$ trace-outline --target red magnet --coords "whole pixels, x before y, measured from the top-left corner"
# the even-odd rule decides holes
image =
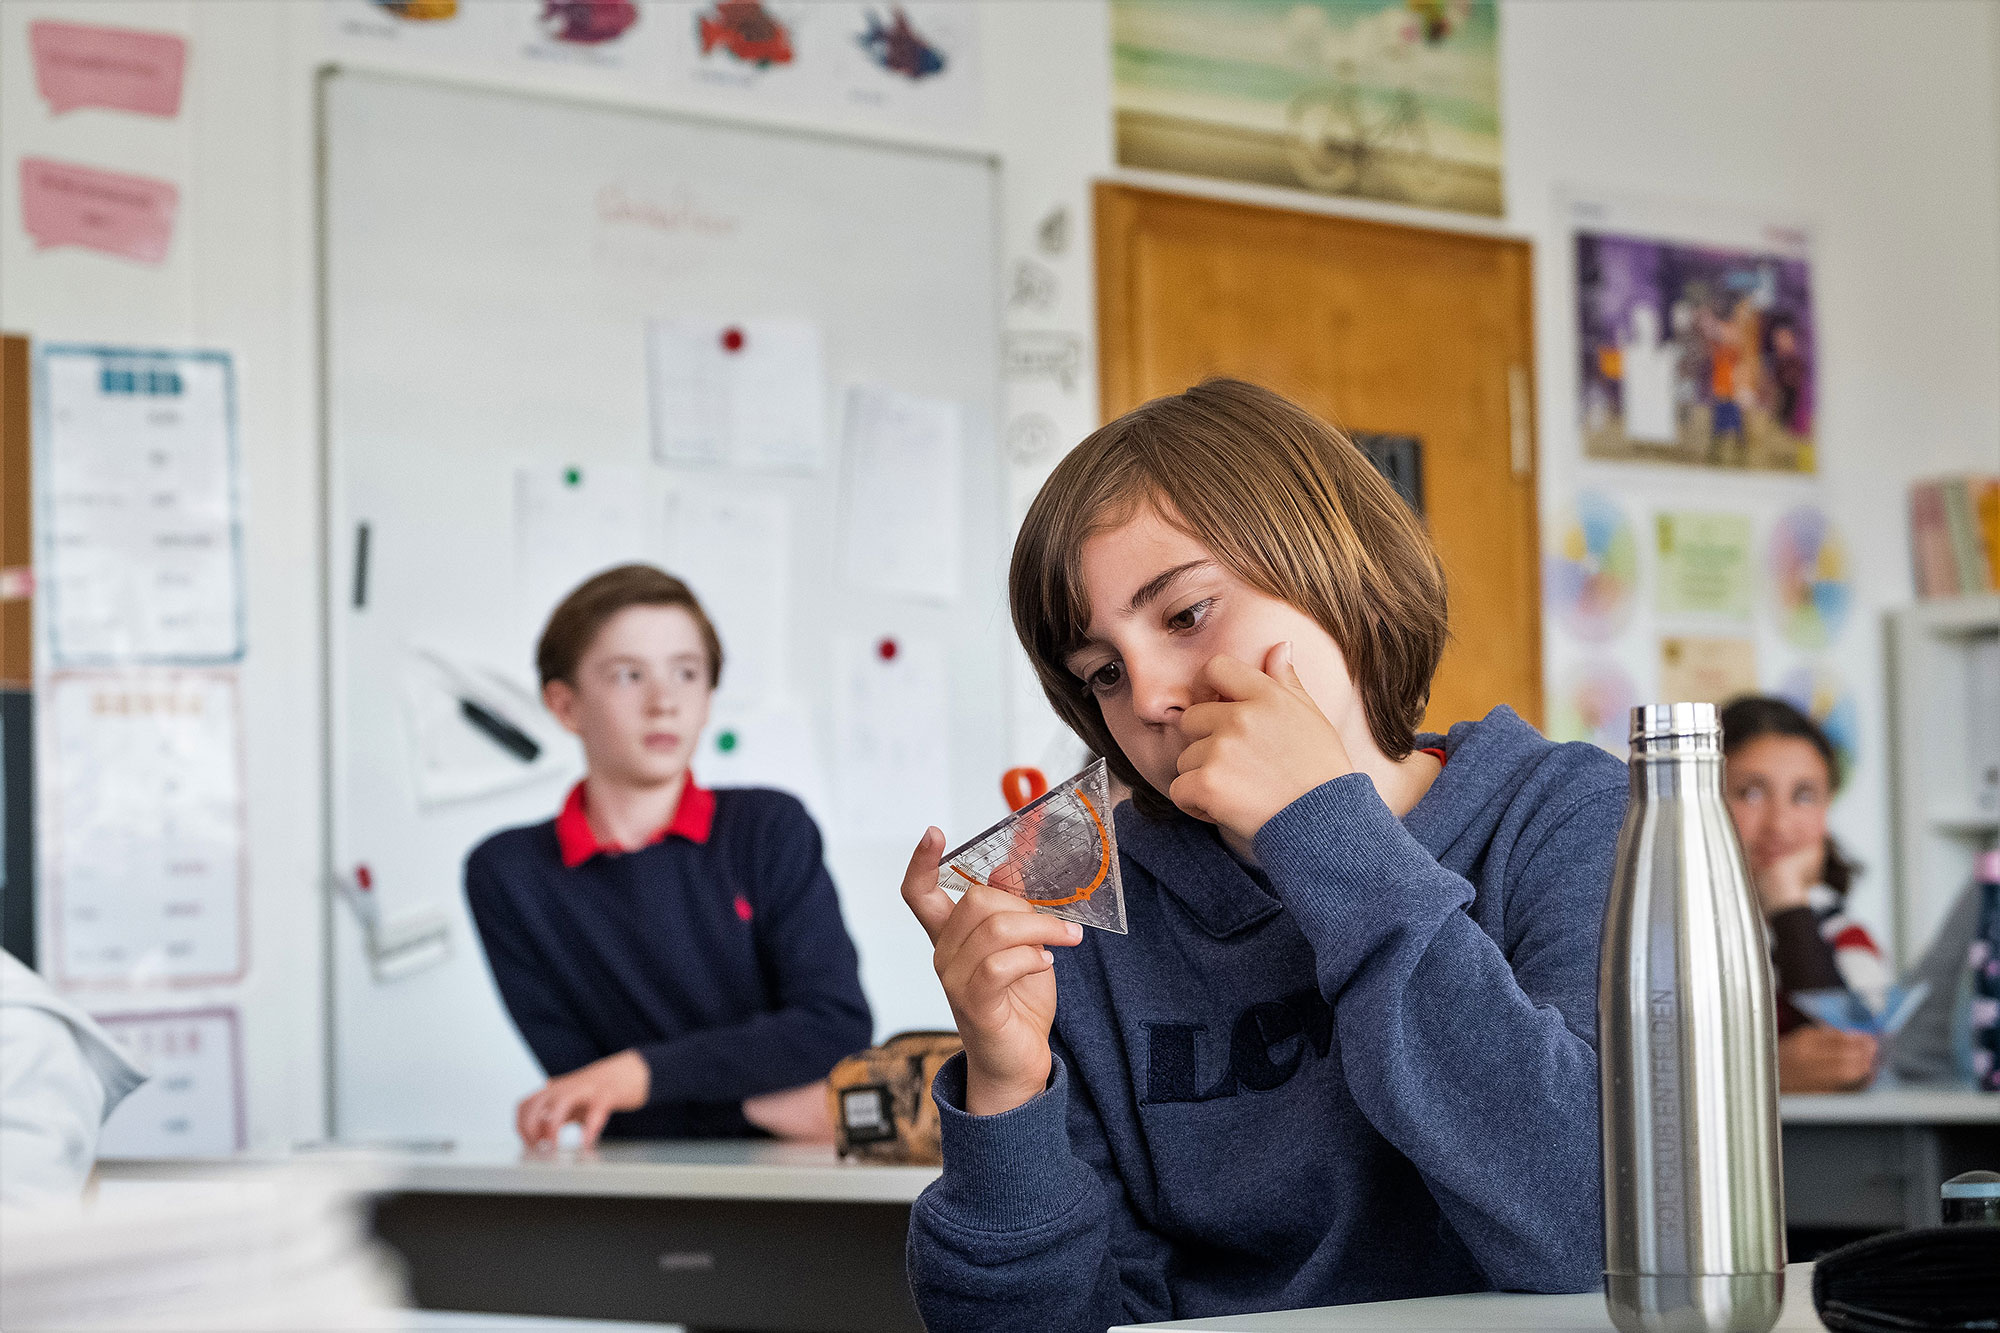
[[[899,649],[895,640],[890,637],[885,637],[878,642],[876,649],[878,657],[885,662],[894,660],[898,653]]]
[[[355,871],[355,878],[358,885],[363,891],[372,890],[372,874],[368,866],[364,864],[357,864]]]
[[[743,332],[739,327],[731,326],[722,331],[720,342],[725,351],[732,353],[740,352],[745,344],[745,337]]]

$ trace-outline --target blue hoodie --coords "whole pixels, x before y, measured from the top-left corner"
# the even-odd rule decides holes
[[[1116,814],[1129,935],[1087,931],[1083,944],[1055,952],[1059,1000],[1049,1089],[1015,1110],[986,1118],[965,1112],[963,1057],[944,1067],[933,1090],[942,1118],[944,1172],[913,1208],[907,1261],[916,1301],[931,1332],[1101,1330],[1111,1324],[1497,1289],[1560,1292],[1598,1288],[1602,1250],[1594,1005],[1602,913],[1627,794],[1626,768],[1594,746],[1551,744],[1505,707],[1444,737],[1446,768],[1403,821],[1392,816],[1365,775],[1349,774],[1306,793],[1258,832],[1253,871],[1229,853],[1212,826],[1189,819],[1150,820],[1125,803]]]

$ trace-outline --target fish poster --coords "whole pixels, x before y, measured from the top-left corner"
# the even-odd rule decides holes
[[[1808,236],[1802,227],[1740,219],[1710,219],[1664,206],[1591,202],[1573,203],[1579,407],[1585,454],[1591,458],[1798,474],[1816,471],[1817,348]]]
[[[512,0],[320,0],[327,33],[339,46],[359,53],[399,47],[481,68],[551,66],[601,71],[610,85],[653,92],[668,90],[730,110],[764,110],[805,117],[816,123],[887,124],[940,136],[976,134],[980,126],[979,6],[972,0]]]
[[[693,88],[724,96],[739,95],[741,104],[798,110],[849,120],[888,122],[935,132],[971,132],[980,112],[977,6],[957,0],[904,3],[829,3],[823,0],[706,0],[702,3],[658,6],[653,14],[672,29],[669,39],[679,43],[678,67]]]
[[[979,111],[977,12],[963,2],[837,5],[843,13],[835,62],[838,101],[847,109],[873,119],[893,120],[942,132],[970,132],[976,128]]]
[[[635,32],[642,24],[643,12],[637,0],[536,0],[513,8],[521,28],[521,54],[531,61],[551,61],[619,69],[629,61]]]
[[[1123,166],[1177,172],[1494,216],[1503,213],[1497,8],[1493,0],[1110,0],[1117,160]]]

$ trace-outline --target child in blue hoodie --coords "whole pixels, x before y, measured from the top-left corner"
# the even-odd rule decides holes
[[[1054,708],[1134,792],[1115,812],[1129,935],[1085,932],[996,889],[972,887],[955,904],[936,884],[942,835],[930,829],[912,859],[902,892],[935,944],[934,961],[966,1048],[937,1078],[945,1170],[912,1210],[908,1270],[931,1330],[1100,1330],[1111,1324],[1495,1289],[1558,1292],[1596,1289],[1602,1270],[1594,1010],[1602,909],[1626,797],[1625,767],[1592,746],[1551,744],[1504,706],[1441,737],[1416,733],[1447,632],[1443,573],[1423,526],[1347,439],[1275,393],[1225,379],[1146,404],[1093,434],[1059,464],[1023,523],[1009,580],[1015,626]]]

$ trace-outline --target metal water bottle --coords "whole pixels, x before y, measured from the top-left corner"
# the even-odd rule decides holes
[[[1716,707],[1705,702],[1644,705],[1631,713],[1630,801],[1620,837],[1603,932],[1599,992],[1599,1055],[1606,1241],[1606,1298],[1612,1320],[1623,1333],[1766,1333],[1781,1313],[1785,1251],[1773,981],[1761,915],[1722,792],[1721,731]]]

